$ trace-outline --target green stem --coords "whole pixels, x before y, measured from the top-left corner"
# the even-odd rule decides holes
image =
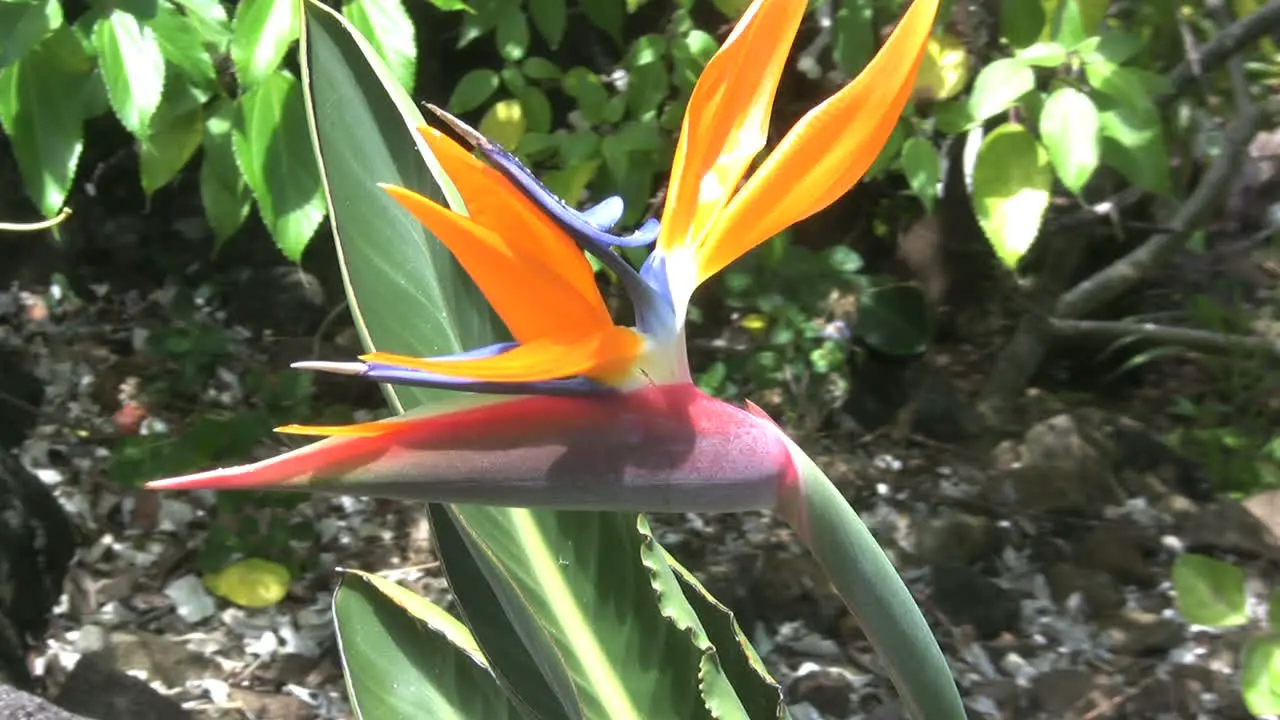
[[[793,496],[785,498],[778,509],[809,548],[854,616],[884,663],[910,715],[919,720],[963,720],[966,716],[953,676],[935,638],[917,604],[892,563],[853,508],[816,464],[793,443],[792,448],[800,479]]]

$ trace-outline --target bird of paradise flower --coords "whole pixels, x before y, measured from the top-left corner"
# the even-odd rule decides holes
[[[765,147],[773,100],[806,4],[803,0],[754,0],[700,77],[688,102],[660,223],[651,219],[629,235],[611,232],[623,213],[615,197],[579,212],[547,190],[515,157],[450,114],[431,108],[470,148],[427,126],[419,131],[466,203],[463,215],[402,187],[385,186],[385,191],[430,230],[454,255],[508,328],[514,340],[445,357],[420,358],[375,351],[354,362],[299,361],[294,367],[393,383],[459,390],[458,404],[371,423],[335,427],[285,426],[281,432],[327,436],[319,442],[260,462],[151,482],[152,490],[267,488],[340,492],[451,503],[630,511],[735,511],[788,504],[798,476],[793,443],[754,405],[743,409],[707,396],[693,385],[685,347],[685,317],[696,287],[763,241],[831,204],[858,181],[875,160],[907,104],[939,0],[915,0],[876,56],[854,80],[803,116],[753,171],[747,172]],[[635,326],[615,325],[601,296],[584,251],[615,273],[635,309]],[[656,245],[638,271],[614,249]]]

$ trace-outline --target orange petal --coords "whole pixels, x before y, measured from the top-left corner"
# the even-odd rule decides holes
[[[557,226],[552,218],[542,211],[500,173],[474,155],[471,151],[430,126],[421,126],[420,133],[463,198],[468,216],[509,243],[514,253],[527,257],[534,266],[559,275],[585,297],[593,299],[604,307],[592,270],[581,249]]]
[[[611,383],[627,375],[643,351],[644,339],[636,332],[628,328],[613,326],[587,337],[563,342],[551,340],[533,341],[496,356],[463,360],[434,360],[377,352],[361,356],[364,362],[394,365],[448,376],[495,382],[536,382],[581,375],[607,383]]]
[[[474,219],[457,214],[412,191],[392,186],[383,186],[384,190],[433,232],[454,255],[519,342],[527,342],[553,336],[587,336],[613,324],[593,280],[588,289],[569,280],[575,272],[568,257],[550,258],[538,254],[538,232],[528,226],[523,233],[509,228],[506,236]],[[580,252],[573,258],[581,262],[589,275],[590,269]],[[549,265],[554,259],[563,262],[558,266]],[[472,198],[463,198],[471,205]]]
[[[309,436],[316,436],[373,437],[385,434],[389,431],[395,429],[393,424],[385,421],[373,422],[339,426],[315,426],[291,424],[275,428],[276,433]]]
[[[829,205],[850,189],[874,162],[894,128],[914,86],[916,74],[939,4],[938,0],[915,0],[877,55],[851,83],[802,117],[735,195],[712,231],[698,249],[697,282],[703,281],[769,237]]]
[[[690,97],[676,150],[657,248],[668,254],[679,246],[695,245],[714,223],[737,187],[747,169],[765,145],[773,102],[783,68],[807,3],[803,0],[754,0],[726,41],[705,67]]]

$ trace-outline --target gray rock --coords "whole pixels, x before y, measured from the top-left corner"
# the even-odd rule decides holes
[[[0,679],[23,688],[30,683],[25,658],[30,642],[43,637],[48,627],[49,614],[61,592],[67,569],[74,552],[75,538],[71,523],[50,490],[9,452],[0,449]]]
[[[1115,652],[1123,654],[1137,656],[1167,652],[1179,644],[1183,636],[1181,624],[1175,620],[1164,618],[1157,614],[1138,610],[1127,610],[1122,612],[1109,623],[1102,637]]]
[[[1054,598],[1058,603],[1065,603],[1069,597],[1077,593],[1081,594],[1093,617],[1106,617],[1120,610],[1125,604],[1124,592],[1115,579],[1103,571],[1081,567],[1065,563],[1059,563],[1050,568],[1047,574],[1047,579]]]
[[[73,714],[42,698],[0,683],[0,718],[7,720],[91,720],[83,716]]]
[[[998,530],[990,518],[954,511],[943,510],[940,515],[923,520],[915,526],[915,551],[923,562],[931,565],[943,563],[972,564],[988,558],[998,552],[1000,544]]]
[[[1147,562],[1147,555],[1158,551],[1158,540],[1134,526],[1114,523],[1108,523],[1095,526],[1085,535],[1076,553],[1078,562],[1083,566],[1106,572],[1122,584],[1146,587],[1156,582],[1159,576]]]
[[[980,639],[989,639],[1017,628],[1021,618],[1020,603],[1015,595],[969,566],[954,564],[939,564],[931,567],[931,576],[934,588],[934,597],[939,610],[955,625],[967,625],[972,627]]]
[[[1079,668],[1065,668],[1046,671],[1034,677],[1031,684],[1032,692],[1039,710],[1047,716],[1055,718],[1078,717],[1084,714],[1082,706],[1089,701],[1088,694],[1095,684],[1094,674],[1089,671]]]
[[[1269,513],[1261,517],[1244,504],[1230,499],[1223,499],[1200,507],[1182,516],[1179,533],[1189,549],[1239,553],[1255,557],[1280,559],[1280,539],[1275,531],[1264,518],[1270,517]],[[1269,511],[1268,502],[1257,501],[1254,508],[1260,511]]]
[[[145,682],[126,673],[113,665],[102,651],[82,656],[67,678],[55,699],[64,708],[96,720],[191,720],[192,716],[175,701],[159,693]]]

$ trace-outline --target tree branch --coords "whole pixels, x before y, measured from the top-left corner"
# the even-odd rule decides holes
[[[1057,339],[1083,339],[1116,340],[1131,338],[1147,341],[1154,344],[1179,346],[1198,351],[1226,354],[1267,354],[1280,358],[1280,338],[1237,335],[1149,323],[1117,321],[1099,321],[1054,319],[1049,322],[1051,330]]]
[[[1130,289],[1154,270],[1170,259],[1186,242],[1193,231],[1203,224],[1224,199],[1241,164],[1246,148],[1258,130],[1261,114],[1251,102],[1247,102],[1238,109],[1239,114],[1228,130],[1223,150],[1211,163],[1196,187],[1169,222],[1170,230],[1153,236],[1123,257],[1078,284],[1058,299],[1053,312],[1055,317],[1070,319],[1084,316]]]
[[[1183,60],[1168,76],[1172,91],[1157,100],[1158,105],[1166,105],[1187,90],[1192,83],[1202,74],[1208,74],[1249,46],[1280,27],[1280,0],[1272,0],[1261,8],[1225,27],[1209,42],[1202,47],[1195,63],[1190,59]]]

